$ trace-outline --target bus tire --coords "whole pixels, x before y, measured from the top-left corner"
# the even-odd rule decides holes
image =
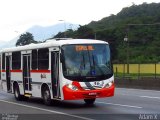
[[[51,105],[51,97],[50,92],[48,87],[46,87],[44,88],[42,94],[43,92],[43,98],[44,104],[48,106]]]
[[[14,86],[14,93],[15,99],[19,101],[22,100],[22,96],[20,94],[19,88],[17,84]]]
[[[84,99],[84,102],[88,105],[93,105],[96,99],[94,98],[92,99]]]

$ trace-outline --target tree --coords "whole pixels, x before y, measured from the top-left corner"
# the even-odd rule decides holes
[[[87,39],[94,39],[95,37],[95,33],[92,28],[89,27],[85,25],[83,26],[81,26],[77,29],[79,30],[73,31],[72,29],[68,29],[68,30],[64,32],[60,32],[56,35],[52,38],[64,38],[64,36],[71,38]]]
[[[76,32],[76,36],[77,38],[88,39],[94,39],[95,37],[95,35],[93,34],[95,34],[92,28],[91,28],[86,25],[82,26],[80,26]]]
[[[32,43],[36,43],[38,42],[34,40],[34,37],[31,33],[27,32],[25,34],[21,34],[19,38],[16,43],[16,46],[22,46]]]
[[[53,37],[53,39],[56,38],[64,38],[65,34],[65,32],[59,32],[58,34]]]

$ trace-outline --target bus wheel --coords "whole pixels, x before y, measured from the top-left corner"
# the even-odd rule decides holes
[[[20,101],[22,99],[22,95],[21,97],[18,85],[15,85],[14,90],[14,95],[16,100]]]
[[[94,104],[94,103],[96,99],[94,98],[92,99],[84,99],[84,100],[87,105],[91,105]]]
[[[44,104],[48,106],[51,105],[51,97],[50,92],[48,88],[49,87],[45,87],[43,91],[43,98]]]

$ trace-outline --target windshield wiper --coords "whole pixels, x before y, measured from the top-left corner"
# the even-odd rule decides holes
[[[82,54],[82,58],[79,69],[79,74],[81,75],[83,68],[85,71],[86,65],[85,64],[85,60],[84,53]]]
[[[92,52],[92,58],[93,66],[92,66],[95,73],[95,69],[96,63],[95,62],[95,58]]]
[[[85,60],[84,53],[82,54],[83,60],[83,64],[84,70],[86,65],[85,64]]]

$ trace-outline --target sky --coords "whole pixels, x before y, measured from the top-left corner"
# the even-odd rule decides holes
[[[84,25],[89,23],[92,21],[97,21],[112,14],[116,14],[122,10],[122,8],[131,6],[133,3],[137,5],[141,4],[144,2],[150,3],[154,2],[156,3],[160,2],[160,0],[0,0],[0,42],[3,42],[8,41],[12,39],[22,33],[26,30],[34,25],[47,26],[56,24],[62,22],[71,22],[69,23]],[[64,21],[59,21],[62,20]]]

